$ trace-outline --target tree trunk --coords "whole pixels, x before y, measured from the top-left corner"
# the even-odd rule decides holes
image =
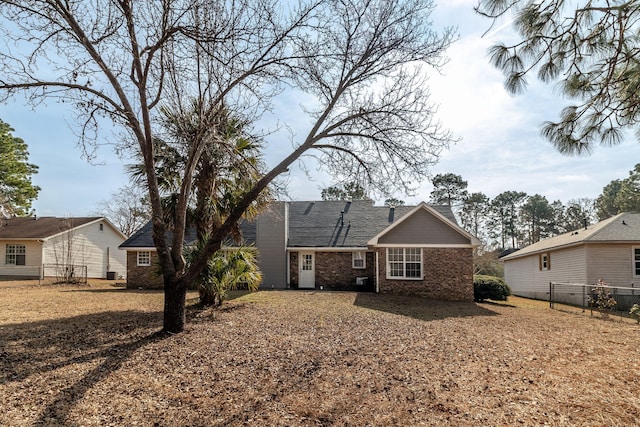
[[[169,280],[165,279],[164,288],[164,318],[163,331],[170,333],[179,333],[183,331],[186,323],[186,286],[174,280]]]

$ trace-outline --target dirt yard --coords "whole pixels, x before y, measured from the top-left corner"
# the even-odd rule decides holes
[[[246,295],[229,302],[220,313],[190,311],[187,332],[169,337],[156,334],[162,323],[162,293],[125,290],[104,282],[72,287],[0,283],[0,425],[129,426],[218,426],[235,425],[268,426],[414,426],[418,425],[485,426],[539,425],[560,426],[599,426],[640,425],[640,327],[631,321],[607,320],[578,312],[550,310],[545,303],[513,298],[506,304],[452,303],[369,294],[283,291],[269,291]]]

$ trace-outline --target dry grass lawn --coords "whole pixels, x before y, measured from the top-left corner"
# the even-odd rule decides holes
[[[217,313],[190,310],[188,331],[174,336],[156,335],[162,324],[162,293],[146,291],[128,291],[103,282],[84,286],[40,286],[0,282],[0,426],[51,425],[78,426],[222,426],[230,425],[331,426],[447,425],[460,426],[542,425],[557,426],[611,426],[640,424],[640,327],[631,321],[606,320],[578,312],[550,310],[545,303],[513,298],[506,304],[451,303],[371,294],[279,291],[260,292],[236,298]]]

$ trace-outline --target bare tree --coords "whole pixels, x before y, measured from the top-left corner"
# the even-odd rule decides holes
[[[438,68],[453,37],[451,29],[439,34],[431,30],[429,16],[435,5],[431,0],[310,0],[290,9],[274,0],[135,2],[131,0],[15,0],[0,3],[0,14],[14,24],[1,27],[4,43],[0,50],[0,63],[4,71],[0,85],[3,100],[22,90],[34,104],[54,99],[75,104],[81,145],[89,156],[102,119],[121,126],[143,160],[152,213],[153,235],[163,276],[165,293],[164,331],[176,333],[185,328],[185,292],[242,217],[275,178],[306,153],[315,155],[328,171],[336,175],[364,176],[380,191],[410,190],[424,177],[452,136],[434,120],[435,109],[429,102],[423,66]],[[203,249],[187,268],[183,255],[187,209],[192,197],[195,176],[207,147],[215,144],[233,154],[235,149],[219,133],[220,112],[228,108],[255,119],[286,86],[288,91],[302,91],[316,100],[302,109],[312,120],[306,135],[297,136],[292,151],[270,171],[259,173],[257,178],[228,208],[221,223],[213,225]],[[189,117],[189,133],[179,155],[184,156],[176,202],[170,242],[158,184],[154,137],[164,135],[159,113],[164,108],[176,117]]]
[[[85,239],[81,236],[77,236],[74,229],[75,223],[73,218],[67,218],[61,225],[58,233],[52,241],[53,257],[55,262],[54,269],[56,280],[62,283],[71,283],[86,282],[87,275]]]
[[[115,225],[127,236],[131,236],[136,231],[149,221],[151,217],[150,207],[148,202],[148,198],[145,194],[145,189],[134,185],[126,185],[111,194],[109,199],[106,199],[100,202],[97,211],[98,214],[107,218]]]

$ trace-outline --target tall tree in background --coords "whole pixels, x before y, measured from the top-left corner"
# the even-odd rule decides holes
[[[484,241],[486,241],[484,234],[486,222],[490,207],[490,200],[485,194],[478,192],[472,193],[464,199],[462,209],[460,215],[463,228],[477,237]]]
[[[586,220],[586,224],[592,224],[596,220],[595,211],[595,204],[593,199],[587,198],[581,198],[577,199],[573,199],[568,202],[565,210],[564,219],[563,232],[568,232],[584,228]]]
[[[130,236],[139,229],[151,219],[151,214],[149,202],[144,189],[139,186],[130,184],[122,187],[111,194],[109,199],[102,200],[98,205],[97,213],[107,218],[126,235]]]
[[[31,211],[32,202],[37,198],[40,188],[32,183],[31,178],[38,170],[38,166],[28,163],[28,146],[23,140],[12,135],[13,129],[6,123],[0,120],[0,214],[21,216],[27,214]]]
[[[620,212],[640,212],[640,164],[636,164],[633,170],[629,172],[629,176],[621,182],[621,185],[616,195],[615,204]]]
[[[523,227],[523,241],[525,244],[532,244],[544,238],[552,236],[555,222],[554,209],[545,197],[538,194],[536,194],[527,198],[520,208],[520,222]]]
[[[519,211],[520,207],[527,197],[526,192],[509,191],[505,191],[496,196],[491,203],[491,217],[490,221],[491,227],[494,231],[492,237],[497,239],[500,243],[500,248],[505,249],[510,240],[510,247],[515,248],[520,237],[519,226]]]
[[[383,205],[389,207],[403,206],[405,205],[405,201],[392,197],[385,199]]]
[[[622,186],[622,180],[617,179],[612,181],[604,187],[601,194],[596,198],[595,205],[597,216],[600,221],[615,215],[620,212],[620,208],[617,203],[617,196]]]
[[[12,24],[0,26],[1,37],[13,43],[0,45],[0,101],[22,91],[36,106],[45,100],[59,100],[74,106],[81,143],[89,155],[102,124],[114,124],[129,134],[123,143],[137,142],[133,149],[143,160],[153,222],[153,235],[164,283],[164,331],[176,333],[185,329],[185,292],[206,267],[208,261],[265,189],[300,157],[312,151],[322,167],[337,176],[352,176],[389,195],[395,190],[408,191],[428,175],[430,167],[452,138],[434,118],[435,111],[428,98],[425,67],[439,67],[454,34],[448,29],[438,34],[431,29],[429,16],[435,6],[431,0],[309,0],[294,8],[275,0],[135,2],[131,0],[64,1],[55,0],[5,1],[0,4],[0,16]],[[224,119],[225,108],[254,120],[286,86],[313,99],[300,114],[309,114],[309,128],[300,132],[290,153],[236,197],[218,226],[210,230],[202,251],[187,266],[183,254],[188,208],[196,187],[195,176],[207,147],[212,144],[232,150],[212,124]],[[185,167],[180,171],[173,224],[166,222],[156,163],[157,137],[163,137],[160,110],[165,109],[175,117],[190,117],[191,129],[182,153]]]
[[[633,170],[629,171],[628,177],[624,179],[617,179],[613,180],[603,188],[602,192],[595,201],[595,208],[598,219],[603,220],[622,212],[640,212],[640,164],[636,164]]]
[[[445,174],[438,174],[433,177],[432,184],[434,187],[430,195],[430,202],[434,204],[442,204],[452,206],[461,204],[463,200],[467,197],[467,189],[468,183],[459,175],[451,173],[447,173]]]
[[[562,0],[480,0],[476,9],[480,14],[495,20],[513,13],[515,27],[522,39],[512,44],[498,44],[491,49],[491,61],[506,74],[506,89],[517,94],[525,89],[527,76],[535,71],[542,82],[557,82],[563,94],[573,102],[562,110],[559,122],[545,122],[542,132],[561,153],[570,154],[590,153],[594,142],[610,145],[619,143],[623,136],[622,128],[638,129],[640,110],[640,66],[637,53],[640,47],[637,29],[640,16],[640,1],[578,0],[568,4]]]
[[[349,182],[328,187],[321,190],[321,200],[371,200],[367,193],[366,189],[361,185],[355,182]]]

